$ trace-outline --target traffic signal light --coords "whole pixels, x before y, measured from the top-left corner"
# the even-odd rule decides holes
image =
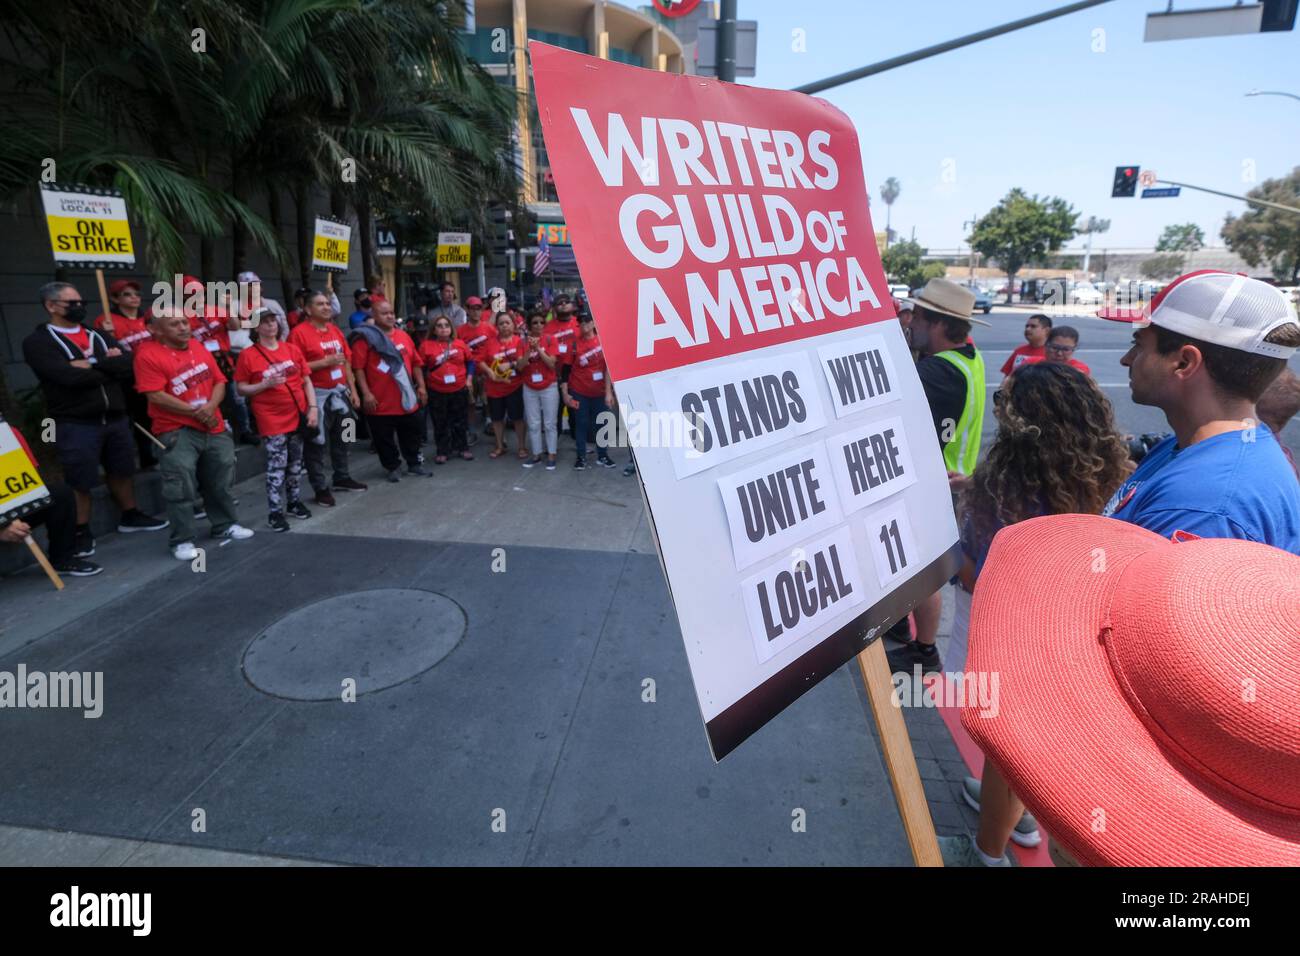
[[[1112,193],[1112,198],[1134,197],[1138,181],[1139,167],[1135,165],[1131,166],[1121,166],[1116,168]]]
[[[1265,0],[1260,32],[1279,32],[1290,31],[1294,28],[1297,12],[1297,0]]]

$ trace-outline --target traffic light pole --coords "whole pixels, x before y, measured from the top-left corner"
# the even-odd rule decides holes
[[[738,0],[720,0],[718,27],[716,35],[716,71],[718,79],[728,82],[735,82],[736,72],[736,28]]]
[[[1179,182],[1157,179],[1156,182],[1166,185],[1195,190],[1241,201],[1254,205],[1300,214],[1300,208],[1280,204],[1269,201],[1254,199],[1247,197]]]
[[[796,92],[812,94],[969,45],[1102,4],[1111,0],[1083,0],[1071,4],[942,43],[794,88]],[[728,0],[722,0],[723,20],[720,24],[719,43],[720,51]],[[719,77],[722,69],[721,52],[719,54]],[[730,0],[734,25],[734,0]]]

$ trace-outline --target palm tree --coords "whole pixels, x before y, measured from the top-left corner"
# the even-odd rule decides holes
[[[892,231],[890,227],[892,209],[892,205],[901,192],[901,186],[898,180],[891,176],[885,180],[881,188],[881,197],[887,205],[886,245],[887,248],[892,237]]]

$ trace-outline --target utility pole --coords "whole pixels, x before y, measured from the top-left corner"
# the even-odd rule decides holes
[[[721,80],[734,83],[736,74],[736,38],[737,0],[720,0],[720,11],[716,41],[716,53],[717,77]]]
[[[975,285],[976,253],[972,243],[970,250],[969,281],[972,287]],[[963,228],[969,230],[973,233],[973,228],[979,218],[974,214],[971,219],[963,223]]]

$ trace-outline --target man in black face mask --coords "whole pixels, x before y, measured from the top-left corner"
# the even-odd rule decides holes
[[[354,329],[368,322],[371,317],[371,310],[372,302],[371,293],[363,287],[354,291],[354,311],[349,317],[349,328]]]
[[[133,485],[135,469],[134,443],[121,384],[132,379],[131,357],[123,352],[110,334],[85,328],[86,307],[76,289],[68,283],[53,282],[41,287],[41,300],[50,320],[23,340],[23,356],[41,383],[48,415],[55,422],[55,445],[66,481],[75,492],[77,516],[75,558],[93,556],[95,548],[90,528],[91,490],[99,483],[102,464],[110,491],[121,512],[117,529],[124,533],[164,530],[169,522],[145,514],[136,507]]]

